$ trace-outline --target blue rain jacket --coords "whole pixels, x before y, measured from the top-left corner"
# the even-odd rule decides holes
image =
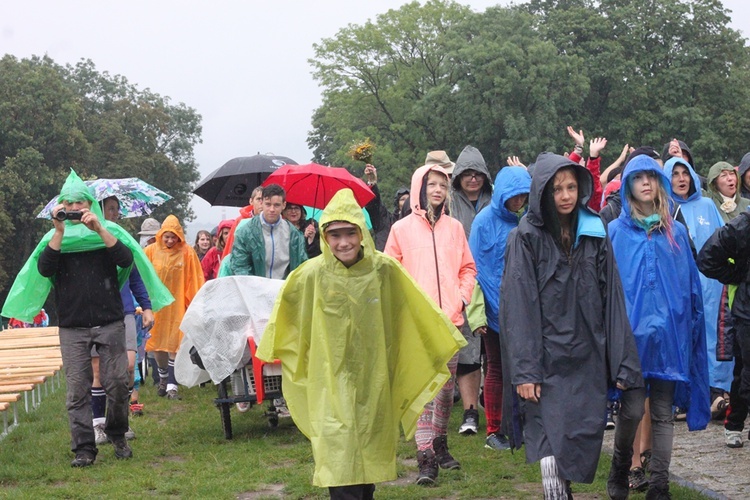
[[[702,196],[700,188],[700,180],[697,174],[688,162],[678,157],[674,157],[664,164],[664,174],[671,179],[673,170],[677,164],[684,166],[690,173],[695,191],[686,199],[682,199],[673,193],[672,199],[678,205],[688,227],[689,234],[698,252],[714,232],[725,224],[715,204],[710,198]],[[709,380],[710,386],[729,392],[733,376],[734,361],[717,361],[717,323],[719,315],[723,285],[719,281],[708,278],[701,273],[700,280],[702,290],[706,337]]]
[[[654,170],[671,198],[671,181],[654,160],[646,156],[638,156],[629,162],[625,170],[621,188],[622,210],[620,216],[609,224],[609,232],[620,273],[626,301],[626,307],[638,349],[644,379],[658,379],[676,382],[674,405],[687,409],[687,423],[690,430],[700,430],[705,428],[710,418],[708,371],[706,339],[702,295],[699,272],[691,254],[687,231],[681,224],[673,224],[673,236],[678,249],[670,243],[664,233],[654,231],[650,235],[630,217],[630,207],[626,194],[630,176],[638,172]]]
[[[499,316],[500,288],[505,262],[506,241],[511,230],[518,226],[519,218],[517,214],[509,211],[505,206],[506,201],[517,195],[529,193],[532,179],[525,168],[508,166],[500,170],[496,177],[490,206],[479,212],[473,222],[469,240],[469,246],[477,267],[477,280],[484,295],[487,324],[494,332],[499,332]]]

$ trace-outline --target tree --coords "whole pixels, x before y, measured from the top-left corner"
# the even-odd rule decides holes
[[[11,281],[44,233],[50,229],[50,223],[34,218],[45,204],[57,194],[70,169],[74,169],[84,178],[113,178],[137,176],[171,194],[175,198],[154,212],[161,219],[171,212],[188,221],[192,216],[189,204],[192,185],[199,177],[193,154],[193,147],[201,138],[200,116],[185,104],[171,105],[168,98],[129,84],[125,78],[98,72],[91,61],[83,61],[74,66],[62,67],[47,57],[18,60],[11,55],[0,58],[0,155],[4,159],[0,169],[0,244],[15,251],[0,254],[0,302],[4,299]],[[133,230],[138,222],[122,221]]]

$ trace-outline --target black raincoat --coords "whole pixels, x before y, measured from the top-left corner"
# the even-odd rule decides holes
[[[522,424],[528,462],[533,462],[554,455],[562,477],[571,481],[591,483],[594,479],[603,439],[608,389],[619,383],[624,388],[643,387],[637,349],[628,319],[622,288],[610,241],[599,218],[585,206],[592,193],[592,177],[585,168],[560,155],[544,154],[538,158],[531,186],[528,213],[509,237],[506,253],[506,264],[501,287],[500,323],[504,355],[503,363],[513,388],[504,392],[503,429],[516,449],[520,446],[517,430]],[[568,166],[575,168],[579,189],[575,240],[568,256],[551,233],[552,219],[542,210],[544,189],[559,169]],[[526,383],[541,383],[540,402],[520,401],[520,405],[514,405],[515,386]]]

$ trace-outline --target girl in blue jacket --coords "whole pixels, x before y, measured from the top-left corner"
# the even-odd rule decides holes
[[[610,236],[620,272],[628,314],[640,357],[642,372],[649,392],[653,440],[650,481],[646,499],[669,498],[669,475],[673,435],[673,405],[687,409],[687,423],[690,430],[704,430],[710,418],[706,339],[700,277],[690,249],[689,236],[683,225],[674,223],[670,214],[671,182],[652,158],[641,155],[630,161],[625,170],[621,187],[622,209],[620,216],[609,225]],[[615,438],[615,457],[627,458],[632,451],[632,444],[638,422],[618,421]],[[613,460],[613,472],[626,474],[630,461]],[[614,471],[619,466],[624,471]]]

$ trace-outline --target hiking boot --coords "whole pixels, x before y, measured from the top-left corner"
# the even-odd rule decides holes
[[[447,436],[443,435],[435,437],[432,443],[436,461],[441,469],[454,470],[460,469],[460,463],[449,453],[447,442]]]
[[[76,453],[75,459],[70,462],[71,467],[81,468],[90,466],[94,464],[96,455],[91,452],[81,451]]]
[[[167,391],[166,395],[167,399],[172,400],[181,400],[181,398],[178,393],[177,389],[172,389]]]
[[[509,442],[506,436],[502,434],[496,433],[492,433],[487,436],[485,444],[485,448],[492,449],[500,451],[509,450],[511,447]]]
[[[132,416],[141,416],[143,415],[143,411],[144,405],[136,402],[134,402],[130,404],[130,411]]]
[[[163,397],[167,395],[167,379],[165,378],[161,378],[158,385],[157,395],[161,397]]]
[[[618,465],[614,459],[612,459],[611,466],[607,483],[607,494],[609,499],[614,500],[624,500],[628,498],[629,492],[629,471],[627,463],[622,466]]]
[[[124,436],[126,440],[131,440],[135,439],[136,436],[134,432],[130,426],[129,426],[127,431],[125,432]]]
[[[438,477],[439,469],[435,456],[434,450],[427,449],[417,453],[417,458],[419,470],[416,483],[420,485],[433,485]]]
[[[724,430],[725,440],[726,446],[730,448],[743,448],[742,431],[731,431],[726,429]]]
[[[637,467],[630,470],[628,476],[630,490],[640,492],[644,491],[648,488],[649,484],[648,480],[642,467]]]
[[[672,497],[669,491],[669,484],[662,486],[655,486],[657,485],[650,486],[645,496],[645,500],[670,500]]]
[[[104,430],[104,424],[97,424],[93,427],[95,435],[95,441],[96,445],[104,444],[108,442],[107,436]]]
[[[471,408],[464,411],[463,421],[458,431],[460,434],[467,435],[473,435],[477,433],[478,427],[478,423],[479,417],[478,410],[474,409],[472,404]]]
[[[132,458],[133,454],[131,449],[126,440],[124,436],[123,437],[110,440],[114,447],[115,457],[118,459],[127,459]]]

